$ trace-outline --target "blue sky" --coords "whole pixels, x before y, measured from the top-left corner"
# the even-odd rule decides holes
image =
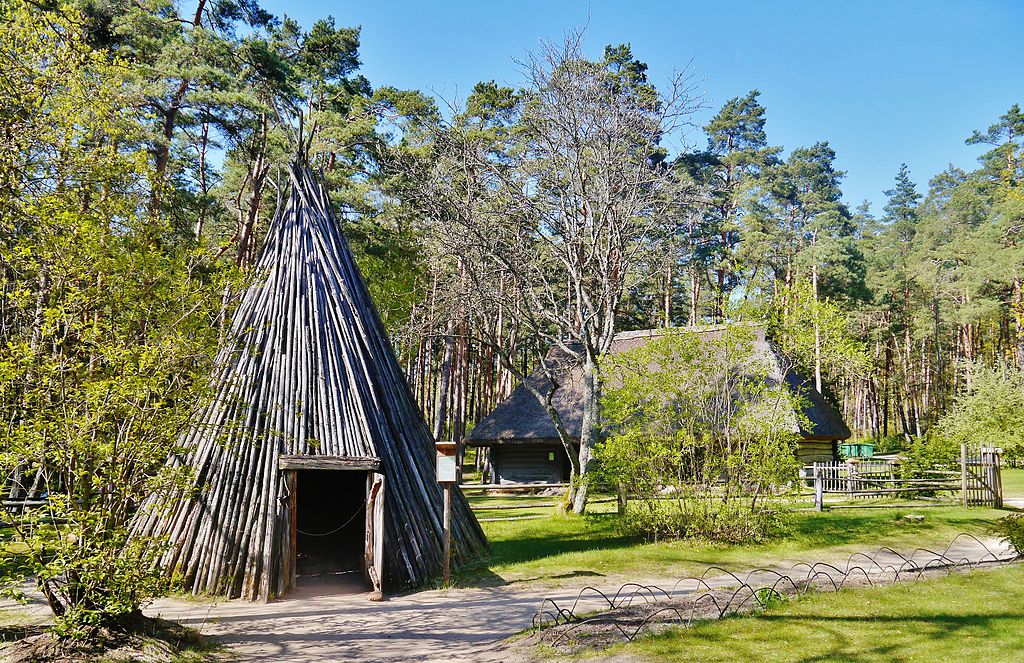
[[[702,125],[724,101],[757,87],[766,108],[768,140],[787,149],[828,139],[837,152],[839,166],[848,172],[844,187],[848,203],[873,200],[876,214],[901,162],[907,162],[920,189],[926,189],[928,179],[951,163],[966,168],[974,167],[980,148],[963,145],[972,130],[985,128],[1014,103],[1024,103],[1023,1],[861,2],[855,0],[806,2],[612,2],[565,0],[501,2],[485,0],[449,2],[358,2],[315,0],[264,0],[264,6],[278,15],[286,13],[308,27],[317,18],[331,14],[340,25],[361,25],[363,72],[372,84],[421,89],[449,99],[465,97],[476,81],[493,79],[514,86],[522,79],[514,61],[546,40],[559,40],[566,29],[587,26],[586,48],[596,58],[605,44],[631,42],[635,55],[650,65],[650,77],[658,84],[693,61],[709,106],[697,119]],[[696,133],[689,142],[704,142]]]

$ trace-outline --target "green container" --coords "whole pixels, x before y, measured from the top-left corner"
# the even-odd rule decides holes
[[[873,457],[874,447],[874,443],[848,443],[839,445],[840,454],[845,458],[869,458]]]

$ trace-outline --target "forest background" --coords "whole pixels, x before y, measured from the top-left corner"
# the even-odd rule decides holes
[[[360,74],[360,30],[325,18],[307,26],[267,12],[251,0],[202,0],[186,5],[161,1],[14,3],[4,10],[6,67],[0,198],[4,247],[2,339],[11,365],[41,364],[78,342],[85,375],[95,375],[101,362],[83,326],[107,321],[136,344],[160,321],[192,325],[189,350],[174,359],[201,375],[219,339],[194,329],[220,329],[252,265],[279,196],[301,113],[311,163],[325,178],[420,405],[438,436],[458,440],[533,368],[563,330],[518,320],[506,307],[481,307],[471,255],[452,250],[451,219],[484,219],[472,192],[489,187],[485,170],[468,168],[467,144],[493,164],[530,146],[525,125],[539,85],[526,62],[519,87],[482,81],[463,99],[444,101],[424,92],[372,84]],[[955,394],[970,388],[977,363],[1024,365],[1022,142],[1024,115],[1017,104],[962,134],[980,157],[974,169],[949,168],[922,182],[901,166],[875,214],[867,202],[851,207],[843,199],[844,173],[827,138],[785,150],[764,129],[768,112],[755,89],[713,106],[711,121],[696,123],[697,111],[709,106],[696,73],[662,84],[650,79],[640,46],[611,45],[594,53],[578,39],[573,54],[621,85],[644,112],[659,108],[675,84],[678,126],[690,124],[688,146],[674,147],[655,129],[644,139],[648,164],[685,193],[659,210],[658,228],[637,236],[645,244],[615,284],[621,291],[611,315],[616,331],[760,319],[839,408],[858,437],[877,439],[885,449],[911,445],[949,409]],[[116,320],[103,314],[137,295],[156,306]],[[13,387],[3,396],[14,412],[28,389]],[[440,195],[439,181],[471,199]],[[187,309],[156,305],[189,302]]]

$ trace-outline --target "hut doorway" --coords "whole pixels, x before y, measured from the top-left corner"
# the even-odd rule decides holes
[[[288,586],[326,585],[337,591],[355,593],[369,591],[380,592],[382,567],[384,476],[377,471],[361,469],[307,468],[287,470],[286,475],[290,496],[291,529],[286,557],[287,575],[291,576]]]
[[[296,572],[298,585],[313,580],[350,587],[355,591],[367,588],[364,570],[364,560],[366,517],[366,473],[357,471],[315,470],[302,470],[297,472],[296,516]]]

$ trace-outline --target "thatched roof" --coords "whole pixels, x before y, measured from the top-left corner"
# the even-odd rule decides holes
[[[292,165],[288,201],[274,218],[258,261],[255,282],[246,290],[232,321],[230,340],[221,350],[214,398],[181,442],[187,453],[170,461],[193,467],[195,481],[173,497],[171,510],[141,509],[133,528],[140,535],[166,536],[171,546],[161,563],[194,591],[264,600],[283,591],[283,562],[291,515],[281,469],[284,461],[299,457],[375,469],[384,475],[384,585],[399,589],[421,584],[441,571],[443,536],[443,492],[436,479],[434,440],[413,398],[373,302],[322,186],[306,166]],[[452,502],[453,550],[456,562],[468,560],[484,550],[486,540],[464,497],[455,489]],[[359,480],[350,473],[341,480]]]
[[[524,385],[520,385],[471,431],[467,438],[469,444],[475,446],[530,442],[558,442],[558,435],[551,419],[531,392]],[[812,425],[811,430],[799,430],[806,440],[840,440],[849,438],[852,434],[839,413],[816,391],[808,380],[795,371],[789,371],[785,376],[786,382],[794,392],[802,393],[806,402],[804,414]],[[545,361],[559,377],[560,386],[554,393],[552,403],[559,413],[568,433],[574,437],[580,436],[582,424],[582,372],[579,366],[569,362],[563,351],[556,350],[549,353]],[[642,330],[618,333],[613,341],[610,352],[615,355],[635,348],[665,333],[665,330]],[[768,360],[771,373],[781,376],[784,363],[777,350],[765,338],[763,329],[756,328],[754,351]],[[546,393],[551,383],[539,367],[527,379],[542,393]],[[696,330],[709,339],[721,336],[723,327],[709,327]]]

